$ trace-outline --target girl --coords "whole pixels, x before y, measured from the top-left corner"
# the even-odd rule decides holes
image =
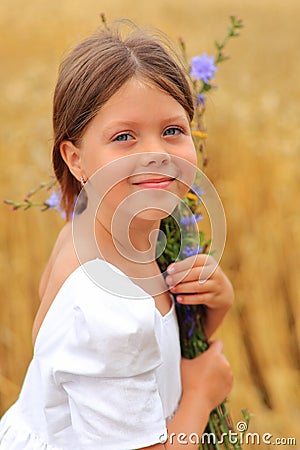
[[[203,432],[211,410],[223,401],[232,388],[232,374],[219,341],[213,342],[206,353],[193,360],[181,360],[177,321],[171,293],[176,293],[182,303],[207,305],[206,330],[209,337],[221,323],[233,300],[232,286],[221,269],[211,271],[214,260],[201,255],[171,264],[164,279],[155,260],[155,245],[161,219],[169,215],[188,190],[195,172],[196,157],[190,130],[190,122],[193,116],[193,100],[183,70],[158,39],[138,29],[124,39],[117,29],[101,31],[81,42],[65,59],[61,65],[54,97],[53,123],[54,128],[53,166],[62,191],[62,204],[69,220],[60,233],[40,283],[41,304],[33,328],[34,353],[19,398],[2,419],[0,427],[0,450],[50,450],[101,449],[108,450],[182,448],[175,435]],[[212,274],[205,283],[199,283],[199,275],[205,271]],[[79,209],[78,200],[73,214],[75,199],[83,196],[86,204]],[[167,431],[174,439],[167,440]]]

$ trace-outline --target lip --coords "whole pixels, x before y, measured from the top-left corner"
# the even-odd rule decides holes
[[[143,187],[141,188],[150,189],[165,189],[170,186],[171,183],[173,182],[175,178],[165,177],[161,177],[159,178],[154,178],[144,179],[140,181],[132,183],[133,185]]]

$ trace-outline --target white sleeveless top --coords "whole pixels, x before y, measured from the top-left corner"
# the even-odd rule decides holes
[[[179,333],[174,304],[166,315],[162,316],[155,306],[155,300],[110,263],[96,259],[80,266],[68,277],[60,289],[45,317],[36,340],[33,358],[29,366],[19,398],[3,417],[0,423],[0,450],[126,450],[149,446],[161,442],[167,435],[166,424],[177,408],[181,394]]]

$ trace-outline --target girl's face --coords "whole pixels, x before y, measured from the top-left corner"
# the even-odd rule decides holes
[[[106,214],[112,215],[117,209],[134,217],[151,220],[161,219],[171,213],[180,199],[185,195],[194,179],[196,163],[196,154],[191,135],[189,121],[185,110],[173,97],[153,86],[134,77],[124,84],[117,93],[112,96],[96,115],[87,128],[78,149],[78,156],[81,173],[95,187],[100,195],[102,206]]]

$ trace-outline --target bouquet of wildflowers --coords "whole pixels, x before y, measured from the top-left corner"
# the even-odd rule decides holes
[[[163,241],[159,240],[157,244],[157,260],[163,274],[170,263],[201,253],[212,253],[211,242],[199,228],[199,223],[202,219],[202,207],[201,198],[205,193],[202,186],[196,181],[173,215],[161,221],[161,234],[165,236]],[[192,133],[198,156],[198,163],[201,170],[205,169],[207,162],[205,151],[205,142],[207,135],[204,123],[204,115],[206,107],[206,97],[209,92],[216,87],[213,83],[217,66],[228,58],[223,52],[228,40],[239,35],[239,31],[243,26],[241,21],[232,15],[230,21],[230,26],[226,35],[222,42],[215,42],[216,56],[209,56],[205,53],[188,60],[184,40],[179,40],[185,64],[190,77],[195,101],[195,114],[192,126]],[[205,316],[205,307],[201,305],[185,305],[175,302],[179,326],[182,356],[192,359],[208,349],[208,344],[203,325],[203,320]],[[229,431],[233,431],[231,420],[224,402],[211,413],[204,435],[210,435],[209,441],[200,444],[199,449],[204,450],[222,449],[233,450],[241,449],[239,439],[231,440]],[[17,202],[10,200],[5,200],[6,204],[11,205],[14,210],[22,209],[27,210],[32,207],[40,207],[42,211],[52,209],[57,210],[64,219],[65,215],[60,206],[61,195],[56,186],[56,180],[52,179],[42,184],[28,193],[22,202]],[[51,191],[50,197],[43,201],[34,201],[33,196],[42,191]],[[243,412],[245,420],[250,421],[247,413]],[[107,27],[105,17],[101,16],[103,23]],[[195,225],[197,230],[195,234]]]
[[[189,210],[191,214],[186,214],[182,209],[182,203],[176,214],[161,221],[161,230],[167,239],[164,251],[158,258],[158,262],[163,273],[170,263],[196,254],[213,252],[210,240],[206,239],[204,234],[199,228],[195,237],[195,226],[202,220],[201,207],[201,196],[206,194],[196,182],[184,199],[185,209]],[[201,169],[205,169],[207,162],[205,151],[205,140],[207,135],[203,119],[206,106],[206,96],[209,91],[216,87],[213,83],[218,64],[229,58],[222,53],[228,40],[239,35],[239,30],[243,27],[242,22],[235,17],[231,15],[229,29],[222,43],[215,42],[216,56],[209,56],[205,53],[200,56],[193,57],[189,63],[186,53],[185,43],[180,39],[180,43],[184,59],[190,75],[195,102],[195,114],[192,126],[192,133],[196,149],[198,153],[198,163]],[[203,324],[205,316],[205,305],[188,305],[180,304],[175,301],[179,327],[182,357],[192,359],[208,349],[208,343]],[[204,435],[209,437],[208,441],[200,443],[199,449],[203,450],[220,449],[241,449],[240,443],[235,432],[235,439],[231,439],[233,430],[232,422],[224,402],[216,409],[212,411]],[[250,420],[243,411],[245,419]]]
[[[198,227],[196,236],[194,230],[194,226],[203,219],[201,198],[205,193],[202,187],[197,179],[189,192],[183,200],[184,207],[179,206],[180,211],[162,220],[161,225],[161,230],[167,239],[163,253],[159,252],[158,262],[163,273],[169,264],[174,261],[183,259],[196,254],[210,252],[211,240],[207,240],[204,234]],[[191,80],[192,87],[195,100],[195,113],[194,120],[192,124],[192,134],[198,155],[198,163],[201,169],[205,168],[207,164],[207,158],[204,151],[207,134],[204,124],[204,114],[206,106],[206,96],[208,92],[216,87],[213,83],[218,64],[228,59],[223,52],[225,46],[228,40],[239,35],[238,30],[243,26],[241,21],[232,15],[230,18],[231,23],[228,31],[224,39],[221,43],[215,42],[217,52],[216,56],[209,56],[205,53],[200,56],[194,56],[189,64],[186,54],[186,50],[184,41],[180,40],[183,56],[186,63]],[[192,330],[186,329],[187,335],[183,335],[182,347],[183,357],[192,358],[196,356],[207,348],[207,343],[198,343],[198,339],[195,339],[195,333],[197,328],[193,322]],[[202,330],[201,332],[201,342],[205,337]],[[160,241],[157,248],[160,250]]]

